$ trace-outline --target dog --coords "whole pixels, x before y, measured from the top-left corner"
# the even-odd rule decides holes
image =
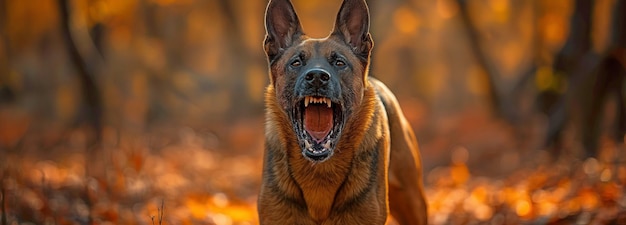
[[[332,32],[328,37],[321,39],[310,38],[304,34],[293,6],[289,0],[270,0],[266,9],[265,18],[266,35],[264,45],[269,67],[269,83],[265,95],[266,113],[264,161],[262,175],[262,183],[258,199],[258,213],[260,224],[322,224],[326,225],[335,224],[386,224],[389,212],[399,224],[422,225],[427,223],[427,207],[423,190],[421,164],[417,141],[392,92],[381,82],[369,76],[369,62],[373,43],[369,30],[369,10],[364,0],[346,0],[342,3]]]

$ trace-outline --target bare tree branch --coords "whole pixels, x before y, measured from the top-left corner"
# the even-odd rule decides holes
[[[1,211],[2,215],[2,219],[1,221],[2,225],[8,225],[7,219],[6,204],[5,205],[6,199],[6,191],[3,184],[0,185],[1,191],[1,195],[2,199],[0,203]]]
[[[237,5],[237,1],[229,0],[219,0],[219,6],[228,24],[228,28],[225,32],[231,41],[228,42],[233,53],[238,53],[238,55],[232,54],[228,57],[232,57],[234,61],[252,62],[253,60],[252,54],[245,45],[244,35],[242,32],[242,20],[236,15]],[[237,66],[233,68],[233,75],[242,77],[239,79],[230,79],[234,82],[232,85],[234,90],[239,90],[231,93],[232,98],[237,100],[239,104],[234,104],[233,106],[231,118],[236,118],[242,116],[244,116],[251,111],[250,108],[253,105],[249,96],[250,96],[245,77],[246,71],[244,67],[239,67]]]
[[[491,103],[493,112],[498,116],[509,117],[505,111],[507,107],[506,103],[503,100],[497,88],[497,72],[495,66],[488,60],[486,55],[483,51],[483,47],[480,40],[478,30],[471,21],[471,19],[467,4],[467,0],[457,0],[457,2],[462,23],[470,43],[470,47],[473,54],[476,58],[477,62],[487,75],[488,87],[488,96]]]
[[[15,94],[9,85],[3,82],[3,79],[7,79],[9,77],[10,69],[10,47],[9,40],[8,17],[8,4],[7,0],[0,0],[0,40],[3,50],[0,54],[4,55],[5,60],[0,60],[0,104],[4,101],[10,102],[15,100]]]
[[[626,0],[618,0],[615,4],[612,22],[613,20],[612,29],[613,32],[611,38],[611,43],[614,48],[626,48],[626,16],[624,12],[626,12]],[[626,63],[625,61],[621,63]]]
[[[561,135],[566,123],[569,119],[568,107],[570,106],[569,101],[575,97],[572,90],[580,88],[584,74],[591,74],[591,68],[594,68],[597,60],[593,58],[585,56],[591,46],[590,40],[591,23],[592,25],[591,14],[593,5],[591,0],[575,0],[574,12],[570,20],[570,30],[569,35],[563,47],[556,55],[553,66],[553,72],[565,75],[569,81],[568,90],[565,94],[561,95],[554,102],[544,96],[557,95],[554,93],[545,93],[539,96],[540,100],[548,102],[544,106],[543,111],[547,112],[548,116],[548,128],[545,142],[545,146],[558,145],[560,141]],[[555,147],[554,155],[558,153]],[[587,60],[582,59],[587,58]]]
[[[81,84],[81,90],[84,95],[83,97],[84,105],[84,115],[89,123],[95,131],[96,142],[99,142],[101,137],[103,108],[99,88],[95,81],[95,69],[88,59],[91,57],[80,54],[86,51],[81,51],[72,33],[72,21],[71,6],[68,0],[58,0],[62,31],[63,37],[68,49],[71,60],[77,70],[78,78]]]

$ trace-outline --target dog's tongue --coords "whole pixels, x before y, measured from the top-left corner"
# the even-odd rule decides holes
[[[304,118],[304,125],[305,129],[313,138],[317,139],[318,143],[322,141],[325,136],[329,133],[332,128],[333,114],[332,108],[328,108],[325,104],[311,104],[305,109]]]

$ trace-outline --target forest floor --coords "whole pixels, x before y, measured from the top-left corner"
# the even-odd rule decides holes
[[[1,151],[2,203],[0,225],[27,224],[213,224],[221,225],[240,224],[257,224],[256,199],[261,177],[263,136],[262,118],[231,124],[219,135],[210,131],[188,128],[154,131],[149,133],[133,134],[108,127],[104,129],[102,143],[97,147],[86,148],[88,138],[82,128],[56,132],[51,129],[28,133],[10,148]],[[526,156],[505,157],[497,162],[483,154],[476,154],[464,147],[436,149],[435,140],[422,146],[425,169],[425,187],[429,208],[429,224],[626,224],[626,198],[624,186],[626,182],[626,163],[623,156],[623,143],[615,143],[604,137],[598,157],[579,160],[574,157],[561,157],[557,160],[546,160],[548,153],[537,151]],[[446,163],[431,163],[432,152],[445,151],[450,153]],[[517,162],[514,169],[501,169],[511,158]],[[493,138],[500,128],[496,127],[489,132],[494,132]],[[4,138],[2,143],[7,144],[10,138]]]

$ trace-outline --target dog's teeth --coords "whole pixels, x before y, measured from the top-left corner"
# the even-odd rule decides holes
[[[326,141],[326,142],[323,147],[326,149],[330,149],[330,140]]]
[[[305,147],[306,149],[310,149],[312,146],[307,139],[306,141],[305,139]]]
[[[321,97],[321,98],[314,97],[310,96],[306,96],[304,100],[305,107],[308,107],[309,104],[326,104],[328,108],[331,108],[332,106],[332,101],[328,98]]]

